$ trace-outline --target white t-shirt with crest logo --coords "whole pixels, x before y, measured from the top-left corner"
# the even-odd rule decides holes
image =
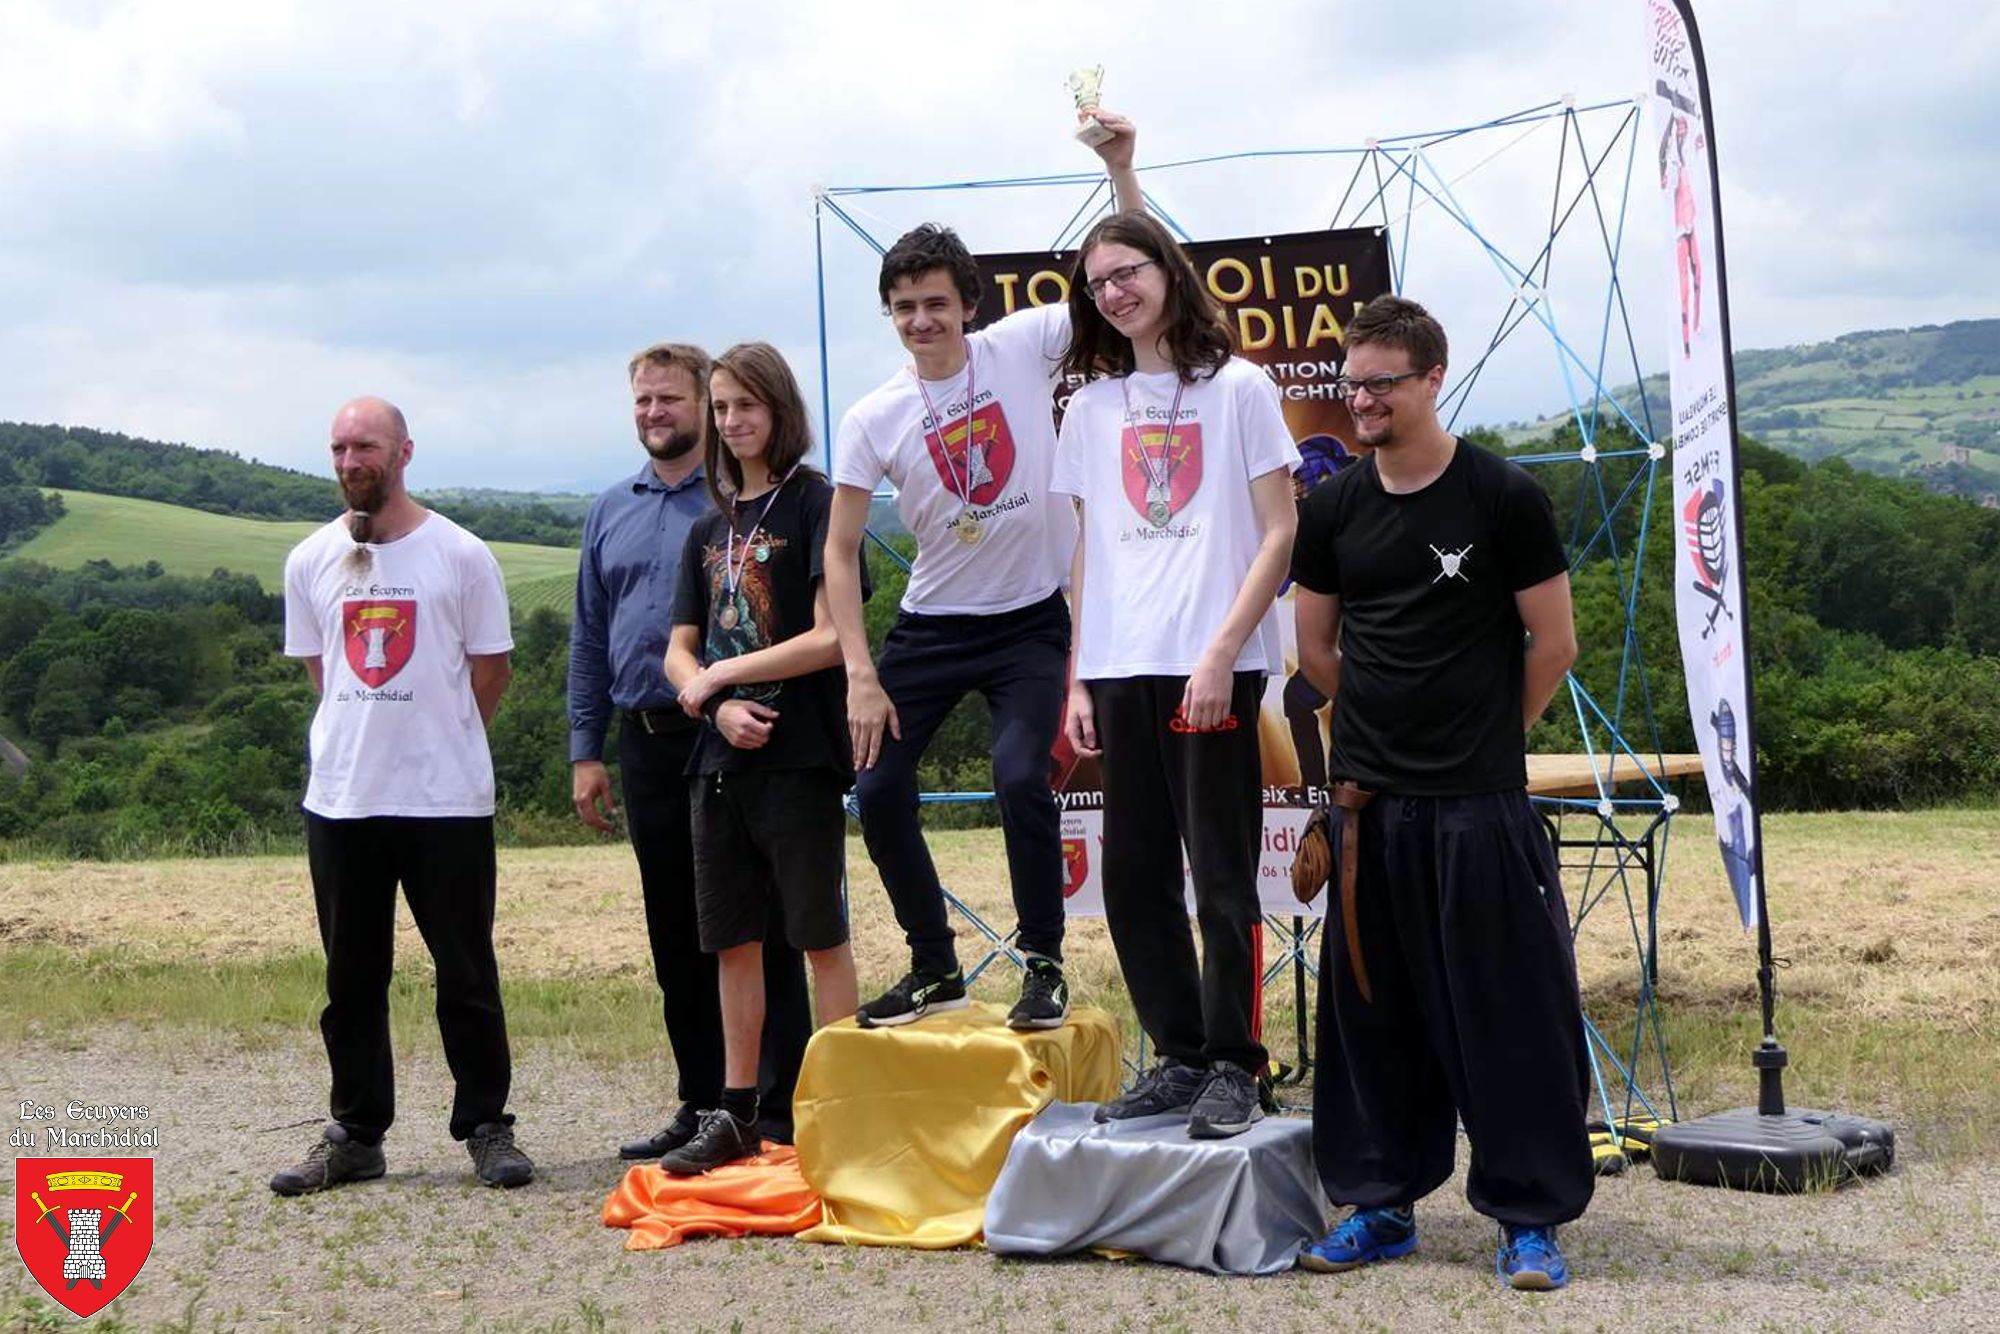
[[[921,385],[908,364],[851,408],[841,422],[834,450],[832,481],[872,492],[885,477],[896,487],[898,513],[917,540],[918,552],[901,607],[916,614],[999,614],[1044,600],[1066,580],[1076,532],[1073,508],[1047,494],[1055,441],[1053,398],[1070,335],[1067,306],[1053,305],[1020,311],[968,336],[975,428],[970,458],[965,443],[967,373]],[[962,543],[956,525],[967,510],[978,525],[979,541]],[[941,434],[926,405],[925,395],[944,423]]]
[[[1185,385],[1171,442],[1166,429],[1177,382],[1173,372],[1094,380],[1071,395],[1061,429],[1051,490],[1083,499],[1084,582],[1077,665],[1079,679],[1188,675],[1225,619],[1263,539],[1249,484],[1270,471],[1296,469],[1302,460],[1283,418],[1277,390],[1262,368],[1233,356],[1214,377]],[[1275,603],[1244,643],[1233,670],[1277,673],[1284,665]]]
[[[363,564],[344,522],[337,519],[306,538],[288,556],[285,568],[286,656],[320,659],[324,689],[309,732],[310,773],[304,808],[326,818],[486,816],[495,812],[494,776],[486,735],[471,687],[468,655],[504,654],[513,648],[504,579],[486,544],[442,515],[430,513],[417,528],[392,543],[366,544]]]

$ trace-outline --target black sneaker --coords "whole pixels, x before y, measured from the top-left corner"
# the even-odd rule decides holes
[[[385,1154],[379,1144],[369,1145],[353,1140],[345,1128],[337,1124],[329,1124],[303,1161],[274,1175],[269,1182],[270,1189],[278,1195],[289,1197],[315,1192],[351,1182],[381,1178],[386,1172]]]
[[[964,1008],[969,1004],[961,970],[955,969],[949,976],[940,976],[918,969],[914,969],[887,992],[861,1006],[856,1013],[856,1024],[862,1028],[892,1027],[910,1023],[930,1013]]]
[[[1190,1108],[1189,1132],[1190,1138],[1222,1138],[1242,1133],[1265,1115],[1260,1105],[1256,1081],[1249,1071],[1231,1062],[1217,1060],[1211,1067],[1206,1081]]]
[[[1093,1118],[1099,1122],[1129,1119],[1186,1110],[1193,1102],[1203,1083],[1204,1072],[1170,1057],[1162,1057],[1155,1066],[1141,1075],[1131,1090],[1097,1108]]]
[[[1060,963],[1038,956],[1029,960],[1024,975],[1020,999],[1010,1012],[1007,1021],[1009,1028],[1017,1030],[1046,1030],[1058,1028],[1065,1022],[1069,1009],[1069,991]]]
[[[758,1154],[762,1149],[756,1125],[738,1119],[725,1110],[718,1108],[701,1113],[698,1131],[688,1143],[662,1157],[659,1165],[669,1173],[679,1176],[697,1175]]]
[[[466,1142],[467,1150],[473,1161],[478,1179],[488,1186],[512,1188],[528,1184],[534,1177],[534,1167],[527,1155],[516,1146],[511,1126],[500,1122],[489,1122],[476,1127]]]
[[[700,1112],[691,1104],[683,1101],[670,1123],[651,1136],[621,1144],[618,1151],[621,1158],[628,1160],[643,1160],[656,1159],[680,1147],[689,1141],[697,1131]]]

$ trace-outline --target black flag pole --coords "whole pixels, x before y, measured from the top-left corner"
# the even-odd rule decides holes
[[[1776,969],[1767,896],[1760,808],[1753,799],[1749,805],[1751,889],[1755,906],[1762,1036],[1750,1059],[1758,1078],[1758,1104],[1681,1122],[1658,1131],[1651,1151],[1656,1170],[1662,1178],[1748,1189],[1795,1190],[1838,1184],[1862,1174],[1885,1171],[1894,1163],[1894,1133],[1885,1122],[1834,1112],[1788,1109],[1783,1082],[1789,1059],[1776,1030]],[[1737,603],[1742,649],[1744,736],[1756,739],[1754,660],[1747,574],[1743,567],[1745,538],[1741,458],[1735,411],[1736,393],[1728,302],[1727,270],[1713,111],[1704,53],[1690,0],[1670,0],[1682,34],[1656,22],[1653,41],[1671,41],[1683,34],[1696,88],[1695,106],[1685,105],[1684,95],[1662,79],[1655,90],[1683,111],[1698,114],[1706,138],[1715,308],[1730,437],[1731,510],[1737,543]],[[1656,17],[1667,8],[1666,0],[1654,0]]]

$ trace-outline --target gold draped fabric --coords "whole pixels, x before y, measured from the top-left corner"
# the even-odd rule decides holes
[[[799,1164],[806,1183],[823,1198],[823,1222],[801,1234],[806,1241],[938,1249],[970,1244],[981,1237],[986,1201],[1016,1135],[1049,1102],[1099,1102],[1115,1095],[1120,1085],[1122,1048],[1117,1023],[1101,1009],[1075,1008],[1061,1029],[1020,1034],[1006,1028],[1004,1007],[977,1003],[891,1030],[861,1030],[849,1020],[818,1031],[808,1049],[797,1086],[794,1115]]]

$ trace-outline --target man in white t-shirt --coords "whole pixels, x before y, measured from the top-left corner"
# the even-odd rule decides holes
[[[511,1065],[492,936],[495,904],[494,779],[485,730],[509,681],[510,625],[502,572],[483,542],[410,498],[403,479],[413,448],[402,412],[382,399],[361,397],[342,407],[333,422],[330,455],[348,512],[294,547],[285,566],[286,655],[301,658],[321,698],[310,729],[310,777],[304,801],[310,871],[327,969],[328,1002],[319,1021],[331,1065],[331,1120],[304,1160],[270,1179],[273,1192],[293,1196],[384,1174],[382,1140],[395,1114],[388,999],[399,882],[436,967],[437,1021],[456,1088],[449,1129],[468,1149],[480,1181],[510,1188],[532,1180],[533,1165],[515,1144],[507,1105]]]
[[[938,726],[969,691],[984,695],[993,723],[993,784],[1001,816],[1021,950],[1029,964],[1009,1025],[1024,1030],[1058,1028],[1068,1015],[1068,989],[1061,970],[1064,910],[1059,808],[1050,785],[1050,758],[1065,699],[1070,620],[1061,591],[1076,533],[1073,507],[1047,490],[1056,441],[1051,405],[1070,331],[1066,305],[1022,310],[968,336],[982,291],[971,253],[950,229],[926,224],[901,237],[884,256],[877,292],[911,361],[848,411],[835,443],[826,586],[849,677],[848,713],[857,770],[856,795],[866,842],[913,952],[909,975],[857,1012],[861,1027],[893,1026],[968,1004],[940,882],[919,825],[917,767]],[[917,541],[915,564],[878,668],[867,645],[856,563],[873,491],[885,478],[896,487],[898,512]],[[1137,133],[1128,119],[1099,109],[1093,115],[1113,136],[1098,146],[1121,210],[1143,207],[1132,162]]]

